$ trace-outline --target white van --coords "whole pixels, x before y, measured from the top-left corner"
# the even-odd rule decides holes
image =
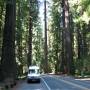
[[[27,80],[28,84],[30,82],[36,82],[34,81],[40,82],[40,68],[37,66],[29,66],[28,74],[27,76]]]

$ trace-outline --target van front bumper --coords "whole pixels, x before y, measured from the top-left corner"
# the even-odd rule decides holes
[[[28,78],[27,79],[28,84],[30,82],[40,82],[40,77],[30,77]]]

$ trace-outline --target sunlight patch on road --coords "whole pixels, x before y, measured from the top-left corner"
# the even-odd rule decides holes
[[[90,82],[90,78],[85,78],[81,79],[74,79],[77,80],[83,80],[81,81],[89,80]]]

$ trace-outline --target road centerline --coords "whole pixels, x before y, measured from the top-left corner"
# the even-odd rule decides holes
[[[48,90],[52,90],[51,89],[43,78],[41,78],[44,83],[48,89]]]

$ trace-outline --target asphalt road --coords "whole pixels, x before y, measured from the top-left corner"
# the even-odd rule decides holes
[[[24,81],[23,81],[13,88],[12,90],[90,90],[90,81],[88,80],[82,80],[84,81],[80,80],[77,80],[71,77],[64,76],[66,77],[62,76],[57,76],[53,75],[55,76],[51,75],[44,75],[42,76],[41,77],[41,82],[39,83],[30,83],[28,84],[26,80]]]

